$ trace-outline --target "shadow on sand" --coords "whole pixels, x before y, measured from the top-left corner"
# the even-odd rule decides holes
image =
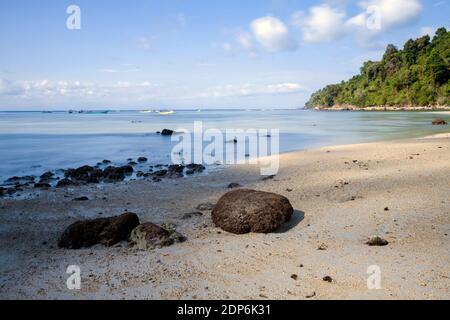
[[[274,232],[277,233],[285,233],[296,227],[298,225],[303,221],[305,217],[305,213],[303,211],[295,210],[289,222],[286,223],[276,231]]]

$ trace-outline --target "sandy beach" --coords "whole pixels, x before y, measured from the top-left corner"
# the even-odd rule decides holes
[[[0,299],[9,299],[450,299],[450,140],[448,134],[435,137],[323,148],[285,154],[280,158],[281,170],[275,178],[263,181],[257,166],[236,166],[205,175],[159,182],[140,181],[39,191],[35,197],[19,200],[0,197]],[[247,188],[278,193],[288,198],[296,211],[290,223],[277,233],[263,234],[233,235],[214,227],[209,210],[185,220],[182,215],[196,210],[197,205],[207,202],[216,203],[233,181]],[[151,251],[139,251],[129,247],[126,241],[110,248],[100,246],[79,250],[58,250],[56,243],[59,236],[68,225],[80,219],[114,216],[127,211],[136,213],[142,222],[171,225],[188,238],[186,242]],[[81,269],[81,290],[69,291],[66,286],[68,265],[78,265]],[[367,286],[367,268],[375,265],[381,269],[381,290],[369,290]],[[369,247],[364,243],[375,234],[389,241],[386,247]],[[86,195],[91,200],[80,202],[72,199]],[[333,282],[322,281],[325,276],[331,277]]]

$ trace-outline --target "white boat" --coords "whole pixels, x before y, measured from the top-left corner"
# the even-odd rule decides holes
[[[158,111],[158,114],[161,115],[170,115],[175,114],[175,111]]]
[[[140,113],[145,114],[153,113],[155,111],[151,110],[142,110],[144,111],[140,111]]]

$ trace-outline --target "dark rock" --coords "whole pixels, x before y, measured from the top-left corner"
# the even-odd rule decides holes
[[[242,187],[239,183],[230,183],[228,186],[229,189],[239,188]]]
[[[432,124],[435,125],[447,125],[448,123],[443,119],[437,119],[433,121]]]
[[[89,201],[89,198],[85,196],[84,196],[77,198],[73,199],[73,201]]]
[[[290,220],[294,210],[288,199],[280,195],[247,189],[239,189],[226,194],[219,200],[212,213],[212,218],[215,225],[230,233],[243,234],[252,232],[257,233],[269,233],[274,231]]]
[[[194,212],[192,212],[183,214],[182,219],[186,220],[195,217],[203,216],[203,213],[198,211]]]
[[[172,130],[168,129],[164,129],[161,133],[161,135],[166,136],[172,136],[175,132]]]
[[[169,246],[177,242],[182,242],[186,239],[180,234],[174,231],[169,231],[163,228],[152,223],[145,223],[138,226],[132,231],[131,235],[130,240],[134,243],[135,247],[141,250],[151,250],[156,248],[160,248],[164,247]]]
[[[181,165],[170,165],[168,168],[168,174],[170,178],[178,178],[183,177],[183,172],[185,168],[185,166]]]
[[[14,176],[5,181],[6,184],[22,184],[31,183],[35,181],[35,177],[31,176],[24,176],[22,177]]]
[[[54,176],[54,173],[53,173],[49,171],[47,172],[46,172],[40,176],[41,183],[42,182],[50,181]]]
[[[200,164],[190,164],[185,167],[190,171],[194,173],[192,174],[197,173],[201,173],[206,169],[205,166],[204,166]]]
[[[119,216],[108,218],[101,218],[92,220],[78,221],[68,227],[61,236],[58,242],[58,246],[61,248],[72,249],[78,249],[86,247],[90,247],[97,244],[102,244],[107,246],[111,246],[129,238],[131,231],[139,225],[139,219],[137,215],[133,213],[125,213]]]
[[[142,177],[146,174],[142,171],[139,171],[136,173],[136,177]]]
[[[292,274],[291,277],[291,279],[296,280],[294,281],[298,280],[298,275],[294,274]]]
[[[157,171],[156,171],[152,174],[156,177],[164,177],[168,172],[168,170],[159,170]]]
[[[378,236],[375,236],[371,238],[366,243],[367,245],[372,246],[386,246],[390,243],[388,241]]]
[[[277,176],[275,175],[270,175],[265,177],[264,177],[260,180],[265,181],[272,180]]]
[[[138,163],[134,161],[131,161],[127,164],[134,166],[138,164]]]
[[[58,188],[62,188],[70,186],[73,186],[77,184],[71,180],[66,178],[67,179],[63,179],[59,181],[58,182],[56,186]]]
[[[111,161],[109,160],[103,160],[102,163],[105,164],[111,164]]]
[[[34,188],[47,189],[51,188],[51,185],[47,183],[41,182],[34,184]]]
[[[193,171],[195,170],[189,169],[187,170],[186,171],[186,175],[193,175],[197,172]]]
[[[334,281],[332,278],[333,277],[327,276],[326,275],[323,279],[323,281],[331,283]]]
[[[0,188],[0,197],[3,197],[5,193],[5,188],[1,187]]]
[[[124,180],[126,176],[131,175],[134,171],[133,167],[130,165],[125,165],[127,166],[117,167],[108,166],[103,172],[103,178],[105,182],[115,182],[122,181]]]
[[[199,204],[196,208],[196,210],[205,211],[212,211],[215,207],[215,205],[211,203],[201,203],[203,204]]]
[[[145,157],[139,157],[138,160],[139,163],[144,163],[148,161],[149,160]]]

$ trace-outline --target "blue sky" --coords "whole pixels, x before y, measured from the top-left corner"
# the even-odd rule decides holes
[[[73,108],[95,109],[122,108],[293,108],[303,106],[312,92],[327,84],[347,79],[358,72],[363,60],[379,60],[388,42],[401,46],[407,39],[434,32],[437,27],[449,27],[450,0],[331,0],[327,1],[299,0],[131,0],[127,1],[85,0],[64,1],[60,0],[11,0],[0,2],[0,110],[64,109]],[[81,11],[81,30],[69,30],[66,26],[68,5],[77,5]]]

